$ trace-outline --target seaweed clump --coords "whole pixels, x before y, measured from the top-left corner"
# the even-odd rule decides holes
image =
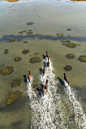
[[[21,79],[15,79],[11,84],[12,87],[20,86],[21,84]]]
[[[42,60],[38,57],[34,57],[30,59],[30,63],[40,63],[41,61]]]
[[[68,47],[73,48],[74,48],[78,45],[74,43],[69,43],[65,45]]]
[[[13,92],[9,93],[9,96],[6,102],[7,105],[11,105],[13,103],[22,96],[22,92],[18,91],[11,91]]]
[[[72,70],[72,66],[67,65],[63,68],[67,71],[68,71]]]
[[[78,60],[82,62],[86,62],[86,55],[83,55],[79,57]]]
[[[23,58],[19,57],[17,57],[13,59],[15,60],[13,61],[19,61]]]
[[[12,73],[13,71],[14,73],[14,67],[12,66],[8,66],[6,67],[1,70],[1,74],[3,75],[7,75]]]
[[[69,59],[73,59],[74,57],[74,55],[72,54],[68,54],[65,56]]]
[[[22,53],[25,54],[29,53],[29,50],[23,50]]]

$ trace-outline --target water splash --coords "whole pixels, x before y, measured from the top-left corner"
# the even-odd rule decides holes
[[[69,101],[72,103],[75,115],[75,121],[79,126],[80,129],[86,129],[86,117],[84,111],[83,113],[83,109],[81,105],[76,99],[73,92],[72,91],[70,85],[68,85],[68,83],[64,81],[64,83],[66,87],[65,89],[64,89],[67,94],[69,98]]]
[[[52,69],[53,71],[51,60],[50,62],[50,67],[48,68],[46,68],[46,72],[44,76],[40,75],[40,80],[43,85],[45,85],[46,79],[48,79],[49,88],[48,91],[45,92],[45,95],[39,98],[37,96],[33,91],[31,86],[32,82],[27,84],[28,92],[27,90],[28,94],[28,95],[30,99],[30,106],[32,110],[32,116],[31,125],[31,129],[58,129],[56,128],[61,129],[67,129],[67,127],[65,127],[66,121],[65,123],[64,117],[65,115],[63,110],[62,103],[60,98],[60,94],[58,92],[58,88],[57,84],[59,84],[54,80],[54,76],[56,76],[52,73]]]

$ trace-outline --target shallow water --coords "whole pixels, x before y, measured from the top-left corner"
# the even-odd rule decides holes
[[[0,70],[7,66],[14,66],[14,71],[12,74],[4,76],[0,74],[0,111],[0,129],[14,129],[15,127],[18,129],[25,129],[30,128],[31,120],[31,110],[29,106],[29,102],[28,97],[26,91],[26,85],[23,75],[27,75],[29,70],[34,78],[33,84],[39,84],[40,82],[39,68],[42,68],[42,63],[32,64],[29,62],[30,58],[36,56],[42,59],[42,55],[45,54],[46,50],[48,51],[53,64],[55,79],[58,77],[63,78],[63,73],[66,72],[68,78],[71,86],[74,90],[76,98],[80,101],[85,112],[86,112],[86,93],[85,95],[86,87],[85,81],[86,75],[86,63],[78,61],[79,55],[86,55],[86,34],[85,36],[86,30],[86,2],[76,2],[61,0],[62,1],[50,0],[46,0],[48,1],[43,0],[39,1],[40,0],[24,0],[26,1],[21,0],[17,2],[10,2],[2,0],[0,3]],[[11,105],[6,105],[6,100],[9,92],[19,90],[23,92],[23,95],[18,101]],[[61,40],[72,40],[70,41],[78,45],[74,48],[69,48],[62,44]],[[11,86],[12,81],[17,78],[21,78],[22,80],[21,86],[13,88]],[[67,103],[67,98],[61,86],[59,86],[59,91],[61,95],[64,103]],[[27,35],[25,31],[22,35],[18,32],[27,30],[32,30],[34,34]],[[72,65],[72,71],[66,71],[62,68],[67,65]],[[64,56],[67,54],[74,54],[75,58],[73,59],[68,59]],[[14,59],[16,57],[20,57],[23,59],[19,62],[15,62]],[[22,51],[27,48],[30,52],[27,54],[23,54]],[[55,34],[63,33],[63,37],[59,37]],[[9,54],[4,54],[5,49],[9,50]],[[12,38],[17,40],[14,42],[8,42]],[[33,25],[25,25],[29,22],[33,22]],[[70,27],[71,31],[66,30]],[[28,41],[28,43],[24,43],[24,41]]]
[[[58,87],[59,85],[58,81],[55,81],[54,78],[55,74],[54,76],[53,71],[52,63],[50,60],[50,66],[46,68],[46,72],[43,76],[41,73],[40,78],[42,85],[45,85],[46,80],[48,80],[48,84],[49,86],[48,90],[45,91],[45,95],[41,97],[38,97],[35,93],[32,88],[32,83],[34,79],[32,76],[31,82],[28,82],[27,85],[27,91],[30,101],[30,106],[32,110],[32,116],[31,129],[35,128],[44,129],[52,129],[50,128],[56,129],[58,128],[61,129],[73,128],[73,126],[76,128],[76,123],[80,129],[86,129],[86,117],[82,107],[80,103],[76,99],[74,93],[71,89],[70,85],[62,79],[57,79],[60,80],[63,84],[64,82],[64,90],[68,96],[69,97],[65,98],[70,100],[69,101],[68,104],[66,99],[66,101],[67,105],[68,106],[72,109],[67,113],[66,112],[65,106],[66,107],[63,102],[65,101],[65,99],[62,100],[61,96],[60,96]],[[73,121],[72,120],[73,125],[71,127],[71,125],[68,121],[67,115],[71,113],[75,114],[73,116],[75,117],[72,117]],[[73,105],[69,106],[71,102],[71,104]],[[43,61],[46,62],[47,62],[47,60]],[[70,117],[69,118],[70,120]]]

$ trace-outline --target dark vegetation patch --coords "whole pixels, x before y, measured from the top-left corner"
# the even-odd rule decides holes
[[[26,23],[26,25],[33,25],[35,23],[31,22],[27,22],[29,23]]]
[[[67,71],[68,71],[72,70],[72,66],[68,65],[67,65],[63,68]]]
[[[21,84],[21,79],[15,79],[11,84],[12,87],[20,86]]]
[[[22,53],[25,54],[29,53],[29,50],[23,50]]]
[[[17,101],[17,99],[18,99],[22,96],[22,92],[18,91],[13,91],[10,93],[9,94],[8,98],[6,102],[7,105],[11,105],[13,103]]]
[[[74,48],[78,45],[74,43],[69,43],[65,45],[68,47],[73,48]]]
[[[41,61],[42,60],[38,57],[34,57],[30,59],[30,63],[40,63]]]
[[[4,54],[8,54],[9,52],[8,48],[7,50],[6,48],[4,51]]]
[[[14,67],[12,66],[8,66],[4,68],[3,68],[0,73],[3,75],[7,75],[12,73],[13,71],[14,73]]]
[[[19,57],[14,58],[14,62],[15,60],[16,62],[21,60],[23,58]]]
[[[82,55],[77,59],[82,62],[86,62],[86,55]]]
[[[69,59],[73,59],[74,57],[74,55],[72,54],[68,54],[65,56]]]

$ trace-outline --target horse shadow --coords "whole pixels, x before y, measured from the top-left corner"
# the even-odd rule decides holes
[[[61,84],[62,85],[65,87],[65,83],[64,83],[63,79],[62,79],[58,77],[57,78]]]
[[[24,82],[27,83],[27,76],[25,75],[23,75],[24,79]]]
[[[46,59],[46,57],[43,53],[42,57],[43,55],[43,59]]]
[[[41,67],[39,70],[40,75],[41,74],[43,74],[43,69]]]

